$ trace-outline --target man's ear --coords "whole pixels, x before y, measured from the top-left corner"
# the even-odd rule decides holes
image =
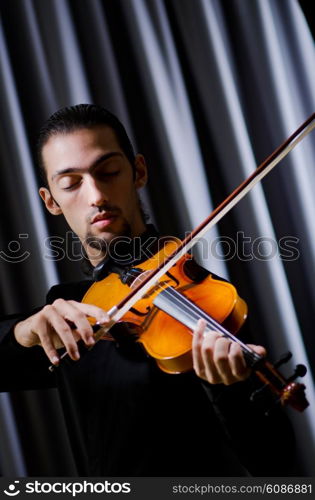
[[[47,209],[50,213],[54,215],[58,215],[62,214],[62,210],[52,196],[49,189],[45,188],[46,187],[42,187],[39,189],[39,193],[44,202]]]
[[[140,154],[137,154],[135,158],[135,186],[137,189],[141,188],[145,186],[147,182],[147,168],[144,156]]]

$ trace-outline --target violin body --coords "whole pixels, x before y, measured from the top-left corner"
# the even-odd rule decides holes
[[[143,346],[148,354],[155,359],[161,370],[168,373],[181,373],[192,369],[192,331],[179,321],[164,312],[154,305],[153,301],[159,293],[169,287],[173,288],[189,299],[219,323],[224,325],[231,333],[236,333],[245,321],[247,314],[247,305],[238,295],[234,286],[228,282],[214,277],[195,263],[190,254],[186,254],[152,287],[120,320],[127,323],[130,331]],[[104,279],[92,285],[83,298],[83,302],[93,304],[105,310],[109,310],[130,293],[130,288],[128,284],[124,284],[119,274],[113,273]],[[141,276],[145,276],[147,272],[155,268],[165,257],[173,252],[177,244],[175,240],[168,240],[161,250],[144,262],[133,268],[143,272],[133,281],[132,286],[136,286]],[[103,338],[108,339],[108,335]]]

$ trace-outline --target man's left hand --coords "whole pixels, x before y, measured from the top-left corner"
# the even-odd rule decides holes
[[[218,384],[222,383],[228,385],[244,380],[250,375],[251,370],[246,364],[240,344],[223,337],[219,332],[206,330],[206,321],[200,318],[194,331],[192,346],[193,364],[194,369],[197,375],[211,384]],[[265,356],[266,350],[261,346],[256,346],[249,344],[247,345],[261,356]]]

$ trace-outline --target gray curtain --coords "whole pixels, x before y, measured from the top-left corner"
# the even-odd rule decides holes
[[[47,215],[35,194],[39,181],[35,163],[34,145],[40,124],[57,108],[82,102],[96,102],[104,105],[117,114],[125,124],[136,146],[148,159],[151,181],[142,195],[154,221],[164,233],[182,236],[194,227],[267,156],[315,110],[315,56],[312,35],[299,3],[294,0],[0,0],[0,112],[1,205],[2,223],[0,233],[1,313],[6,314],[28,309],[44,303],[46,290],[54,283],[81,276],[74,248],[77,240],[61,220]],[[249,305],[251,326],[255,342],[266,345],[273,360],[286,350],[293,351],[294,362],[307,364],[309,374],[304,378],[311,407],[302,415],[291,415],[300,445],[300,457],[307,474],[314,474],[315,422],[315,393],[314,389],[315,351],[313,346],[315,237],[313,223],[315,211],[315,144],[313,132],[211,232],[197,253],[204,266],[232,280]],[[8,438],[0,437],[0,461],[4,474],[31,474],[34,466],[28,452],[29,447],[18,421],[32,407],[35,421],[40,422],[46,411],[41,398],[54,403],[54,426],[60,440],[60,450],[68,453],[63,468],[71,475],[74,466],[68,449],[57,394],[28,394],[0,399],[0,425]],[[45,453],[38,443],[43,441],[58,463],[59,454],[52,447],[47,430],[40,428],[41,435],[34,425],[32,453],[40,457]],[[50,236],[63,245],[57,259],[50,246]],[[46,461],[42,466],[43,476],[52,464]]]

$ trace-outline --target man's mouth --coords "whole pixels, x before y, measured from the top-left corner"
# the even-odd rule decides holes
[[[112,213],[99,213],[101,214],[97,214],[92,220],[90,224],[99,228],[103,228],[110,225],[116,218],[118,216]]]

